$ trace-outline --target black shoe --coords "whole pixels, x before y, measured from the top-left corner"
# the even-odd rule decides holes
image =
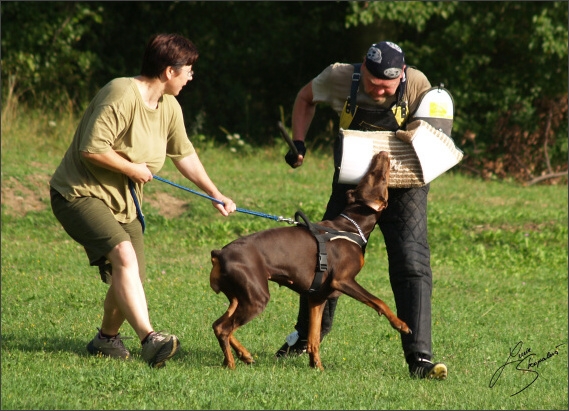
[[[416,356],[409,361],[409,371],[411,378],[424,379],[433,379],[442,380],[446,379],[447,375],[447,368],[445,364],[441,363],[434,363],[427,359]]]
[[[287,336],[285,344],[274,354],[278,358],[283,357],[294,356],[298,356],[307,352],[307,340],[300,338],[297,331],[295,331],[288,336]]]

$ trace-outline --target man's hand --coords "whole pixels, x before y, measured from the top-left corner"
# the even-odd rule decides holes
[[[285,160],[293,169],[301,165],[304,157],[306,153],[306,148],[304,142],[305,141],[295,140],[293,142],[298,152],[298,155],[295,155],[291,148],[285,156]]]

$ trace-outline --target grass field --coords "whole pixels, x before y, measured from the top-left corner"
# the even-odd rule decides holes
[[[89,357],[85,347],[100,325],[105,285],[100,282],[97,270],[88,266],[84,251],[68,237],[50,212],[47,182],[67,146],[75,123],[60,118],[52,128],[49,117],[36,115],[2,126],[2,270],[1,409],[568,409],[567,185],[522,187],[510,182],[485,182],[450,171],[430,184],[429,231],[434,279],[433,304],[433,342],[435,359],[446,363],[450,372],[446,381],[419,381],[409,379],[398,334],[369,308],[347,297],[340,298],[333,330],[321,346],[323,373],[309,368],[307,356],[277,361],[273,356],[295,324],[298,295],[271,282],[271,300],[263,314],[237,332],[240,338],[257,360],[252,367],[239,363],[233,372],[222,367],[223,357],[210,325],[228,308],[224,295],[216,295],[209,286],[209,252],[244,234],[285,224],[241,212],[222,218],[208,200],[155,180],[145,188],[147,275],[146,292],[154,328],[168,330],[180,336],[181,352],[162,370],[151,369],[139,358],[140,346],[136,338],[124,341],[135,357],[128,362]],[[273,149],[256,149],[244,154],[203,142],[196,144],[205,167],[219,187],[242,208],[291,218],[299,208],[314,221],[321,217],[329,192],[332,161],[327,153],[309,152],[304,166],[294,171],[284,163],[285,145],[279,142]],[[387,260],[381,233],[377,229],[371,237],[359,282],[394,308],[387,272]],[[168,163],[158,175],[194,189]],[[125,324],[121,334],[136,337],[132,329]]]

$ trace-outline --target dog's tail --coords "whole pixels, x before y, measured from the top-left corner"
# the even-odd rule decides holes
[[[214,293],[219,293],[221,289],[219,285],[219,281],[221,276],[221,267],[220,262],[218,257],[221,250],[212,250],[211,255],[212,269],[210,273],[210,284],[211,288],[216,292]]]

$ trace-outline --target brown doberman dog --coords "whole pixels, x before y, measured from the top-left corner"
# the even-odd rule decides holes
[[[306,226],[283,227],[264,230],[235,240],[219,250],[213,250],[210,255],[213,266],[210,275],[210,285],[216,293],[223,292],[229,300],[229,308],[212,326],[225,357],[224,366],[234,370],[235,362],[231,350],[231,346],[241,361],[251,365],[254,361],[250,353],[234,336],[236,330],[256,317],[264,310],[270,298],[268,280],[273,281],[298,293],[308,293],[310,314],[307,347],[311,367],[323,369],[319,353],[321,321],[324,305],[328,297],[345,294],[373,308],[380,316],[384,314],[392,327],[402,333],[412,333],[407,325],[394,314],[384,302],[370,293],[354,280],[363,266],[365,245],[382,211],[387,207],[390,164],[388,153],[383,151],[373,156],[369,169],[355,188],[347,192],[347,205],[342,214],[334,219],[322,221],[316,225],[307,222]],[[315,232],[327,234],[325,243]],[[320,272],[320,281],[313,281]],[[325,252],[321,246],[323,242],[325,246]]]

